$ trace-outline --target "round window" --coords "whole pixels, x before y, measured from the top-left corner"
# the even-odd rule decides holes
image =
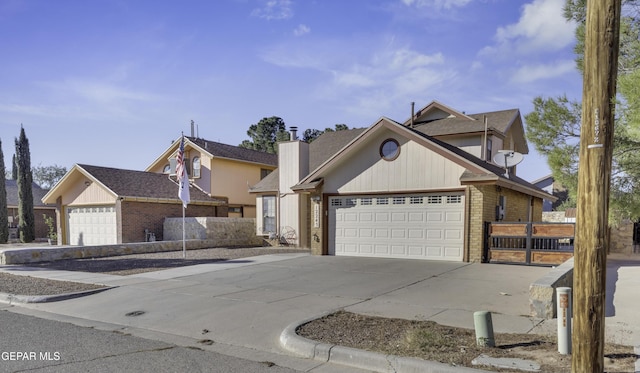
[[[380,154],[382,158],[388,161],[394,160],[399,156],[400,150],[399,143],[394,139],[387,139],[381,144],[380,149]]]

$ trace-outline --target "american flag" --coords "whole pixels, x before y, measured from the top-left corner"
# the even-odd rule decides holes
[[[185,169],[184,160],[184,136],[182,136],[179,150],[178,151],[176,159],[176,175],[179,185],[178,197],[182,200],[185,209],[190,201],[189,181],[187,173]]]

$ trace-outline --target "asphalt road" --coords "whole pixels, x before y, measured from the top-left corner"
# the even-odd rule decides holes
[[[257,362],[193,348],[181,347],[173,344],[145,339],[118,332],[99,330],[57,321],[43,319],[14,312],[8,307],[0,307],[0,372],[157,372],[240,372],[244,373],[259,372],[280,373],[297,372],[266,362]]]

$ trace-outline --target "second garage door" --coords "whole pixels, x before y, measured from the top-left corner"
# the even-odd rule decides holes
[[[114,206],[88,206],[86,207],[71,207],[67,209],[67,213],[69,234],[69,245],[92,245],[117,244],[117,237],[116,214]]]
[[[462,261],[464,252],[464,195],[460,193],[442,193],[436,194],[387,195],[363,196],[343,196],[329,197],[329,254],[335,255],[398,258],[410,258],[436,260]]]

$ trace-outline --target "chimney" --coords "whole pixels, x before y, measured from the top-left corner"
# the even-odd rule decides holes
[[[291,126],[290,129],[290,141],[294,141],[298,140],[297,133],[298,128],[295,126]]]
[[[414,128],[414,123],[415,111],[414,113],[415,107],[415,102],[411,102],[411,115],[410,128]]]
[[[195,137],[194,128],[194,120],[191,120],[191,137],[193,138]]]

